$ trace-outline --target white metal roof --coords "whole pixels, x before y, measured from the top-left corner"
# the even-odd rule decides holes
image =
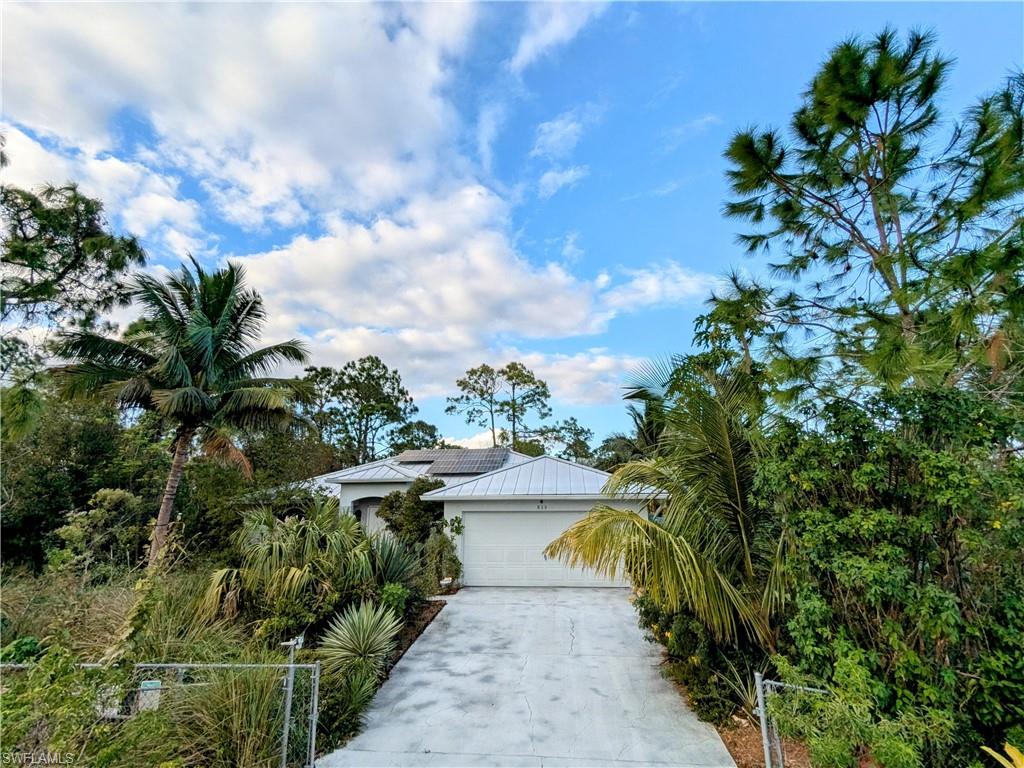
[[[400,463],[391,457],[329,473],[313,479],[319,483],[327,483],[337,485],[352,483],[393,482],[408,483],[423,475],[429,475],[433,462]],[[510,450],[505,460],[504,468],[510,467],[518,463],[532,461],[530,456]]]
[[[492,499],[496,498],[537,497],[608,498],[602,491],[610,475],[597,469],[550,456],[541,456],[515,465],[506,467],[424,494],[423,498],[436,500]]]
[[[384,459],[348,468],[322,477],[323,482],[334,484],[372,482],[408,482],[417,478],[421,473],[411,468],[404,467],[388,459]]]

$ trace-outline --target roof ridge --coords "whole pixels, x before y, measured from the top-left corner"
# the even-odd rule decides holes
[[[578,468],[589,470],[607,476],[611,474],[602,470],[555,456],[541,455],[520,463],[508,466],[500,467],[492,471],[471,477],[454,484],[423,494],[424,497],[457,488],[467,484],[476,482],[508,471],[521,469],[542,460],[550,460]]]
[[[408,470],[399,463],[392,460],[392,456],[344,468],[328,474],[328,476],[336,476],[381,465],[385,465],[402,475],[411,479],[420,478],[420,474]]]

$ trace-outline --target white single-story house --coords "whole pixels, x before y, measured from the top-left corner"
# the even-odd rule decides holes
[[[455,539],[464,570],[462,581],[465,586],[554,586],[591,587],[625,586],[625,582],[603,579],[586,570],[571,568],[560,562],[543,558],[543,548],[572,524],[583,517],[597,502],[640,511],[643,498],[610,498],[601,492],[609,475],[603,471],[550,456],[531,457],[503,448],[481,449],[444,449],[407,451],[395,456],[315,478],[320,485],[337,485],[341,507],[357,516],[370,534],[384,527],[376,512],[382,498],[394,490],[404,491],[419,476],[438,477],[447,485],[424,495],[423,499],[443,502],[445,519],[462,518],[464,532]]]

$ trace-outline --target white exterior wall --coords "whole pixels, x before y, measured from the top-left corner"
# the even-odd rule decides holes
[[[465,575],[467,584],[476,583],[541,586],[628,586],[628,582],[606,580],[584,569],[570,569],[562,564],[544,560],[537,550],[548,544],[567,527],[590,511],[597,502],[593,499],[543,499],[537,498],[445,501],[445,519],[461,517],[464,524],[463,534],[456,538],[456,548],[463,565],[471,564]],[[620,509],[637,509],[642,505],[621,500],[605,500],[600,502]],[[477,537],[470,560],[467,556],[467,535],[470,524],[477,530]],[[540,536],[529,537],[529,532],[517,527],[520,523],[525,526],[535,526]],[[489,570],[484,557],[495,563]],[[494,513],[493,521],[480,517]],[[480,537],[487,539],[482,549]]]

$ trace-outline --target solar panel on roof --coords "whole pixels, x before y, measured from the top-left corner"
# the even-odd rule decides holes
[[[484,449],[466,449],[458,451],[453,451],[435,460],[429,471],[433,475],[456,474],[480,474],[500,468],[506,462],[510,449],[503,447]]]
[[[397,455],[394,459],[400,463],[427,463],[435,461],[445,455],[453,452],[457,452],[461,453],[463,449],[414,449],[404,451]]]

